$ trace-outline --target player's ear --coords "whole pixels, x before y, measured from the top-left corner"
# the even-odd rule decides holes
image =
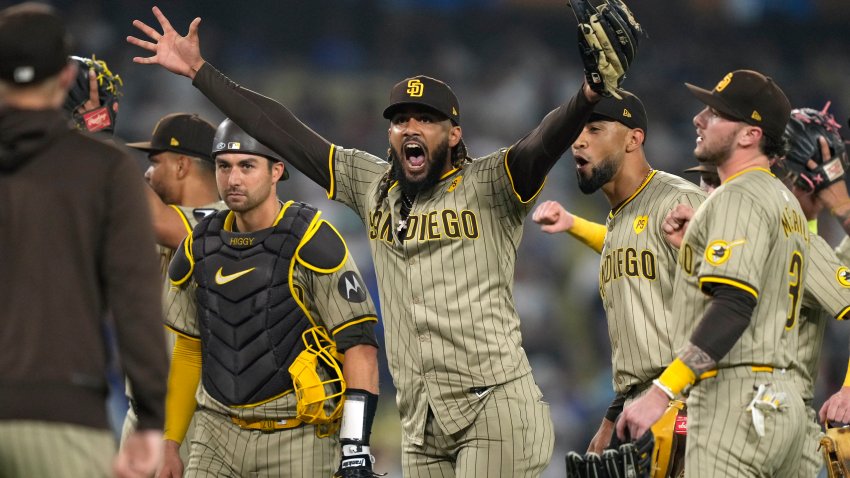
[[[645,133],[642,129],[639,128],[635,129],[630,129],[627,135],[626,148],[626,152],[629,153],[633,152],[638,149],[643,145],[645,138]]]
[[[758,146],[763,136],[763,130],[759,127],[746,125],[738,134],[738,140],[740,145],[745,147]]]
[[[448,141],[450,149],[454,147],[459,143],[462,138],[462,131],[460,126],[452,126],[449,131],[449,136]]]
[[[282,162],[278,161],[273,161],[269,159],[271,163],[271,169],[273,182],[278,182],[282,177],[284,172],[285,166]]]

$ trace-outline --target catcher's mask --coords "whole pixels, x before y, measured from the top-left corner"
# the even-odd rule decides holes
[[[251,136],[230,119],[226,118],[218,127],[215,133],[213,144],[212,155],[213,161],[219,154],[228,153],[236,153],[256,155],[262,156],[273,161],[284,163],[284,159],[278,154],[261,143]],[[289,178],[289,172],[287,167],[285,167],[281,180],[285,180]]]
[[[335,344],[323,327],[316,326],[305,331],[302,336],[306,349],[297,356],[289,368],[292,378],[297,399],[297,414],[296,418],[306,423],[317,425],[317,435],[327,436],[335,432],[339,427],[343,408],[346,385],[341,368],[343,358],[337,353]],[[325,372],[326,380],[320,373],[320,367]]]
[[[118,109],[118,99],[122,94],[120,90],[123,85],[123,81],[120,76],[112,73],[105,61],[96,59],[93,54],[91,58],[75,56],[71,56],[70,60],[78,64],[78,74],[67,95],[63,108],[73,120],[78,129],[94,132],[101,131],[114,133]],[[98,86],[99,107],[88,111],[79,111],[81,106],[89,100],[90,94],[90,84],[88,75],[90,68],[94,70]]]

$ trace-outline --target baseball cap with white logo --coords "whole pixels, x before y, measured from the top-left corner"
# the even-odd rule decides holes
[[[0,10],[0,80],[17,85],[35,84],[56,74],[68,64],[71,47],[71,39],[65,28],[64,23],[52,7],[44,4],[27,2]]]

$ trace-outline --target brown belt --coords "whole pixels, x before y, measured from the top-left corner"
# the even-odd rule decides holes
[[[265,432],[271,432],[279,430],[295,428],[303,424],[302,420],[294,419],[295,418],[279,420],[258,420],[250,421],[231,416],[230,419],[233,423],[243,429],[258,430]]]

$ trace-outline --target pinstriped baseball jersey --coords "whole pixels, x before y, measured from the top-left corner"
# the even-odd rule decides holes
[[[816,235],[810,235],[809,256],[810,260],[806,278],[806,285],[800,317],[798,357],[801,366],[799,375],[802,397],[806,400],[812,400],[814,384],[817,378],[818,362],[827,321],[836,318],[844,321],[850,314],[850,270],[842,264],[848,263],[846,256],[840,260],[824,239]]]
[[[164,315],[167,324],[171,321],[178,321],[189,313],[190,303],[194,300],[191,294],[170,293],[171,285],[167,275],[168,267],[175,253],[174,249],[158,245],[158,249],[163,280],[163,298]],[[191,233],[193,228],[207,215],[216,211],[227,209],[226,204],[221,200],[198,208],[173,205],[169,206],[177,211],[186,229],[187,235]],[[167,333],[168,347],[171,351],[175,340],[172,334]],[[190,312],[194,317],[194,308]]]
[[[732,285],[753,295],[758,302],[746,330],[727,355],[719,361],[718,368],[758,364],[787,369],[795,361],[798,335],[798,324],[804,280],[808,264],[809,230],[798,202],[788,189],[766,169],[751,168],[732,176],[707,199],[691,220],[678,256],[679,267],[674,286],[674,316],[683,318],[680,323],[685,331],[677,336],[689,338],[706,311],[709,299],[703,288],[716,284]]]
[[[349,255],[346,246],[346,257],[337,269],[330,272],[317,270],[296,256],[291,269],[291,284],[294,295],[312,322],[325,328],[335,334],[349,326],[367,321],[377,321],[374,305],[365,289],[360,289],[357,300],[349,300],[345,294],[351,294],[345,287],[362,287],[362,280],[346,280],[353,275],[360,276],[353,258]],[[216,400],[201,385],[196,397],[200,407],[250,421],[266,419],[277,419],[296,416],[296,398],[291,389],[263,403],[247,405],[227,406]],[[176,332],[200,340],[201,333],[193,299],[189,301],[191,313],[167,318],[167,326]],[[317,211],[300,245],[307,244],[322,222],[321,213]],[[173,287],[170,294],[193,294],[194,281],[186,281],[179,287]],[[191,252],[181,245],[179,252],[192,264]],[[225,222],[225,229],[229,231],[229,225],[234,223],[232,211]],[[281,209],[278,220],[283,216],[291,201]],[[239,279],[237,273],[227,277],[227,282]]]
[[[607,315],[609,334],[612,346],[612,361],[614,388],[618,393],[626,392],[629,387],[643,384],[657,377],[675,357],[675,347],[679,344],[674,335],[677,330],[671,302],[676,266],[676,250],[665,241],[661,226],[667,213],[679,203],[688,204],[696,210],[705,198],[705,194],[691,182],[662,171],[652,171],[634,194],[610,212],[602,253],[599,280],[601,297]]]
[[[523,218],[532,206],[533,200],[523,203],[518,199],[506,168],[507,149],[501,150],[447,173],[434,188],[414,201],[409,217],[405,241],[399,241],[394,233],[400,214],[400,187],[391,185],[387,199],[377,205],[379,180],[389,168],[388,163],[365,152],[333,147],[330,197],[348,205],[358,212],[367,225],[381,297],[389,364],[397,389],[403,433],[413,443],[421,446],[427,410],[430,405],[441,429],[447,433],[455,433],[471,424],[483,403],[476,390],[507,382],[530,373],[530,367],[521,342],[519,319],[512,300],[512,281],[517,248],[521,239]]]

